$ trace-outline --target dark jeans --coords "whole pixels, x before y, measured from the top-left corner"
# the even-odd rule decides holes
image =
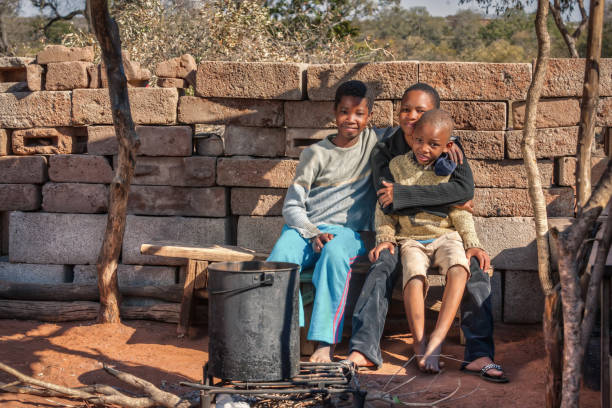
[[[354,310],[352,321],[352,335],[350,341],[350,351],[359,351],[378,367],[382,366],[382,359],[380,347],[380,341],[384,327],[388,307],[396,280],[401,276],[401,265],[398,252],[392,255],[387,249],[380,253],[379,259],[371,265],[367,278]],[[460,307],[461,319],[461,327],[466,339],[466,344],[464,360],[470,362],[480,357],[489,356],[493,361],[494,355],[493,330],[493,322],[490,297],[491,293],[490,279],[488,274],[481,269],[476,258],[472,258],[470,264],[471,277],[467,283]]]

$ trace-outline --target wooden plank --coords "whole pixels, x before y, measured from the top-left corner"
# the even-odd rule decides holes
[[[265,260],[269,254],[255,252],[246,248],[234,246],[214,244],[215,245],[196,245],[173,242],[153,242],[140,245],[142,254],[176,258],[182,258],[215,262],[234,261]]]
[[[600,372],[601,396],[601,408],[610,408],[610,378],[611,380],[609,360],[610,356],[610,338],[609,334],[610,326],[610,275],[606,272],[602,281],[600,296],[601,311],[600,316],[600,336],[601,342],[600,361],[601,365]]]
[[[188,332],[190,321],[191,311],[193,304],[193,299],[195,284],[195,278],[197,265],[195,260],[189,258],[186,268],[185,280],[178,324],[177,329],[177,335],[180,337],[184,337]]]
[[[202,261],[198,260],[195,261],[196,265],[195,276],[195,281],[194,290],[202,289],[207,287],[208,279],[208,269],[209,261]]]

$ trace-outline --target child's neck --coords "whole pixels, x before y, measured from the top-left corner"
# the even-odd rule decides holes
[[[344,137],[339,134],[332,138],[331,140],[333,144],[339,147],[345,148],[350,147],[356,144],[358,141],[362,132],[364,132],[362,131],[356,137],[352,138],[348,138]]]

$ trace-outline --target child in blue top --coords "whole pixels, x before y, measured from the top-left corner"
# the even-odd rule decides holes
[[[267,261],[297,263],[303,268],[314,267],[313,281],[316,291],[308,339],[320,342],[310,361],[329,362],[333,356],[334,346],[341,341],[345,306],[351,274],[351,266],[357,257],[367,252],[358,231],[371,229],[375,199],[375,193],[372,185],[369,158],[372,148],[377,142],[377,136],[367,125],[370,118],[373,102],[364,83],[360,81],[349,81],[340,85],[335,95],[334,110],[338,132],[307,148],[301,153],[294,180],[288,189],[283,208],[283,215],[286,224]],[[303,325],[303,312],[300,307],[300,324]]]

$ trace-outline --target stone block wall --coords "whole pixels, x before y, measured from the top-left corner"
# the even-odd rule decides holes
[[[119,271],[120,282],[179,283],[181,261],[139,254],[140,244],[161,239],[203,244],[235,244],[263,251],[269,250],[280,233],[282,201],[304,147],[334,133],[333,97],[340,82],[357,78],[367,83],[376,97],[372,121],[378,127],[395,125],[403,90],[416,81],[429,82],[439,90],[443,107],[452,114],[475,178],[475,213],[478,232],[495,265],[495,315],[509,322],[532,322],[540,320],[541,293],[537,281],[534,227],[520,148],[526,95],[533,69],[530,63],[387,62],[364,64],[313,65],[270,63],[206,62],[197,65],[188,55],[161,63],[156,69],[158,87],[143,87],[152,75],[125,57],[131,109],[141,143],[128,205],[128,215]],[[117,146],[103,67],[94,64],[91,50],[50,47],[34,58],[0,58],[0,256],[0,279],[45,282],[90,282],[105,226],[109,187],[116,164]],[[561,226],[566,224],[574,209],[575,160],[584,60],[552,59],[538,113],[537,154],[550,217]],[[599,178],[607,162],[602,142],[612,126],[612,60],[602,60],[599,112],[593,178]],[[190,85],[195,92],[184,91]]]

